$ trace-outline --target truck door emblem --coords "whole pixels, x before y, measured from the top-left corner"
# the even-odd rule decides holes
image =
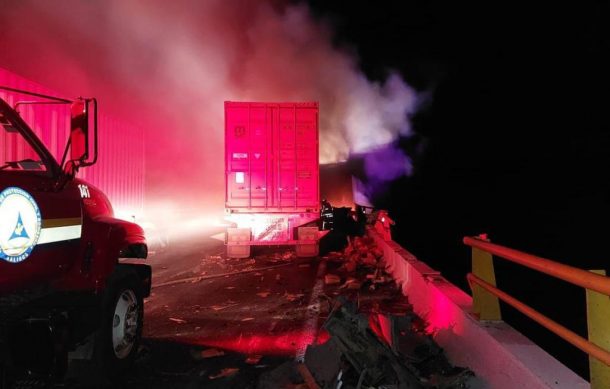
[[[37,243],[40,235],[42,222],[41,215],[38,205],[30,194],[22,189],[15,187],[10,187],[0,192],[0,258],[9,262],[16,263],[24,261],[30,254]]]
[[[22,220],[21,214],[19,211],[18,216],[17,223],[14,229],[13,233],[9,239],[9,241],[13,239],[21,238],[25,238],[29,239],[29,234],[28,236],[27,231],[24,226]]]

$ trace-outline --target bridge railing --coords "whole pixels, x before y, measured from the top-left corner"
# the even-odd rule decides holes
[[[479,237],[467,237],[463,239],[464,244],[472,247],[472,272],[466,276],[473,294],[473,310],[480,320],[501,321],[499,300],[501,300],[589,355],[591,388],[610,388],[610,352],[606,350],[610,348],[610,277],[606,277],[605,270],[587,271],[492,243],[483,235]],[[584,338],[497,288],[493,263],[493,256],[512,262],[576,285],[586,289],[587,311],[588,339]]]

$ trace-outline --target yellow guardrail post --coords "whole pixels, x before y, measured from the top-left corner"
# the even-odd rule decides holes
[[[610,327],[609,323],[610,313],[610,297],[592,290],[586,289],[587,314],[588,340],[602,348],[610,351]],[[610,388],[610,367],[602,362],[590,356],[589,355],[591,389],[603,389]],[[605,276],[607,273],[603,270],[591,270],[591,272]]]
[[[473,292],[473,312],[478,315],[479,320],[499,321],[502,320],[501,315],[499,301],[497,297],[486,291],[478,285],[474,285],[472,290]],[[472,249],[472,273],[476,276],[482,279],[491,285],[496,286],[496,281],[492,254],[474,247]],[[478,238],[489,242],[486,235],[482,235]]]

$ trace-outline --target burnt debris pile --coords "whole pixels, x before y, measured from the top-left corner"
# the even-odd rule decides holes
[[[329,267],[330,271],[325,277],[325,282],[327,285],[340,284],[344,288],[351,290],[356,290],[366,287],[372,290],[376,289],[380,285],[388,283],[392,278],[385,271],[386,264],[383,259],[383,252],[374,241],[373,239],[367,236],[351,238],[346,248],[341,252],[331,252],[323,258],[330,263]]]
[[[382,314],[360,313],[355,303],[340,299],[338,303],[339,307],[334,310],[324,326],[330,335],[330,339],[322,345],[312,346],[307,349],[304,363],[320,383],[320,387],[366,388],[371,387],[420,388],[452,388],[465,387],[472,374],[469,370],[451,366],[443,352],[423,330],[424,326],[420,319],[410,312],[400,316]],[[388,332],[384,331],[381,321],[385,321]]]
[[[308,346],[303,362],[287,362],[262,376],[259,382],[258,388],[290,387],[295,388],[397,388],[468,388],[474,374],[469,369],[454,366],[448,361],[442,350],[424,330],[426,324],[411,311],[399,317],[383,313],[375,315],[371,312],[366,313],[359,309],[356,302],[341,297],[334,301],[334,307],[324,326],[330,337],[322,344]]]
[[[297,388],[467,388],[474,384],[474,375],[469,369],[453,366],[427,330],[427,323],[414,313],[411,305],[385,270],[383,252],[369,236],[351,238],[348,246],[341,252],[333,252],[324,257],[328,265],[325,281],[328,304],[321,310],[325,321],[318,341],[308,347],[302,361],[288,362],[262,375],[258,384],[258,388],[292,387]]]

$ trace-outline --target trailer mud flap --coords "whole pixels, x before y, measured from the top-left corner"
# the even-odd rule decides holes
[[[227,256],[230,258],[248,258],[250,255],[250,245],[248,244],[251,240],[252,233],[250,228],[231,228],[233,227],[227,229],[227,241],[226,239]]]
[[[319,255],[319,231],[317,227],[299,227],[297,231],[298,237],[298,241],[306,241],[310,242],[314,241],[315,243],[311,243],[303,244],[297,243],[296,248],[296,253],[297,257],[315,257]]]

